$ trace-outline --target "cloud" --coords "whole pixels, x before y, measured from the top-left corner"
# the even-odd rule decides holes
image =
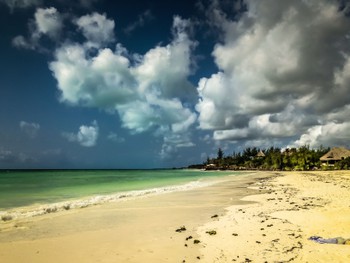
[[[18,48],[28,49],[31,50],[35,50],[37,44],[31,41],[28,41],[24,36],[20,35],[15,37],[14,37],[12,41],[12,45]]]
[[[17,167],[16,165],[21,164],[29,164],[37,162],[37,159],[33,157],[23,153],[16,153],[10,150],[0,149],[0,164],[4,164],[6,167],[10,167],[15,164],[14,168],[18,168]]]
[[[13,153],[12,151],[1,149],[0,152],[0,163],[11,163],[15,162],[15,161],[17,158]]]
[[[75,22],[81,32],[88,41],[86,44],[90,47],[98,48],[107,44],[114,42],[115,38],[114,33],[114,29],[115,25],[114,21],[106,18],[106,14],[93,13],[93,14],[80,17]]]
[[[223,41],[215,46],[212,54],[219,71],[211,76],[203,78],[199,81],[197,89],[199,98],[196,108],[199,113],[199,128],[214,131],[214,139],[236,141],[247,140],[252,142],[262,140],[291,140],[304,134],[298,143],[304,140],[306,135],[310,137],[308,141],[324,138],[324,134],[336,137],[336,133],[331,131],[333,121],[329,117],[329,113],[345,111],[349,114],[350,96],[349,90],[350,78],[350,25],[349,17],[345,15],[346,9],[340,9],[337,1],[274,1],[270,0],[256,1],[248,0],[246,4],[247,11],[231,19],[227,13],[218,6],[213,10],[211,19],[215,18],[214,24],[221,30]],[[339,132],[348,125],[344,122],[338,124]],[[350,134],[342,138],[342,143],[346,143],[350,138]],[[315,130],[322,131],[322,136],[316,136]]]
[[[99,129],[98,125],[96,121],[93,121],[90,127],[85,125],[80,126],[78,133],[67,133],[65,132],[61,135],[64,137],[69,141],[72,142],[76,142],[85,147],[91,147],[95,146],[98,138],[99,133]]]
[[[40,6],[45,1],[41,0],[0,0],[0,4],[2,3],[8,6],[12,12],[16,9],[20,9],[29,8],[35,6]],[[98,2],[100,0],[79,0],[79,7],[87,8],[91,8],[92,7],[94,3]],[[66,4],[70,6],[75,5],[76,4],[71,2],[73,1],[60,0],[56,0],[56,2],[58,2],[61,4]]]
[[[12,41],[12,43],[15,47],[34,50],[39,49],[39,50],[43,49],[40,43],[44,35],[53,41],[58,41],[59,37],[60,37],[63,26],[63,20],[62,15],[58,12],[56,8],[51,7],[49,8],[37,8],[34,16],[34,20],[30,20],[29,27],[30,34],[28,39],[21,35],[15,37]]]
[[[164,135],[164,141],[159,155],[161,159],[172,159],[177,154],[179,149],[182,148],[194,147],[195,145],[192,141],[190,137],[190,132],[186,131],[185,132],[175,133],[169,133]]]
[[[92,58],[88,56],[88,49],[82,45],[78,44],[67,44],[58,49],[55,54],[56,60],[50,63],[50,68],[58,82],[58,87],[61,92],[61,101],[75,105],[80,105],[94,107],[113,108],[115,104],[124,104],[137,98],[135,95],[135,80],[131,73],[129,68],[130,62],[127,58],[107,48],[99,50],[98,54]]]
[[[62,25],[62,18],[60,14],[57,10],[56,8],[52,7],[48,8],[38,8],[34,16],[35,16],[35,20],[37,31],[40,34],[47,35],[53,39],[58,37],[61,32],[63,26]]]
[[[37,6],[41,4],[43,2],[40,0],[0,0],[0,4],[1,3],[5,4],[10,8],[11,12],[15,9],[18,8],[26,8],[34,6]]]
[[[312,147],[316,147],[321,145],[330,146],[343,146],[348,144],[346,143],[349,139],[350,122],[346,122],[342,123],[329,123],[322,125],[314,126],[308,129],[305,133],[301,135],[299,139],[294,142],[290,147],[299,147],[305,145],[309,145]]]
[[[119,136],[118,134],[114,133],[111,132],[107,137],[108,140],[118,143],[122,143],[125,142],[125,138]]]
[[[20,128],[25,134],[31,138],[35,138],[37,135],[40,129],[40,125],[36,123],[30,123],[23,121],[22,120],[19,124]]]
[[[87,42],[66,44],[57,49],[55,53],[55,60],[50,63],[50,68],[58,83],[58,88],[61,94],[60,101],[77,106],[94,107],[117,113],[120,117],[123,127],[128,129],[133,133],[151,132],[156,136],[162,136],[166,145],[170,143],[164,136],[168,134],[177,135],[186,133],[191,125],[196,122],[196,115],[189,105],[195,101],[195,88],[187,79],[192,73],[192,58],[191,53],[197,44],[188,37],[186,30],[190,25],[190,21],[175,16],[172,29],[173,39],[167,46],[157,46],[142,55],[138,54],[130,54],[121,44],[117,44],[114,50],[101,47],[91,55],[91,49],[95,49],[97,45],[85,44],[98,41],[93,31],[86,31]],[[189,136],[185,135],[181,143],[177,141],[172,141],[172,146],[176,148],[186,144],[190,145]],[[91,17],[87,16],[86,20],[91,21]],[[104,40],[99,45],[107,44]],[[85,22],[80,25],[91,25]],[[104,17],[96,14],[98,18]]]
[[[126,34],[130,34],[130,33],[138,28],[139,28],[143,27],[146,23],[154,19],[154,17],[151,11],[151,10],[147,9],[149,10],[144,11],[143,13],[139,15],[137,21],[134,22],[128,25],[124,30],[124,31]]]

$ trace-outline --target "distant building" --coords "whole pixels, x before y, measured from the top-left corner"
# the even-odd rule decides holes
[[[347,149],[343,147],[334,147],[328,152],[320,158],[321,164],[323,165],[334,166],[334,164],[340,161],[346,159],[344,158],[350,157],[350,150]]]
[[[256,158],[261,158],[265,157],[265,155],[262,150],[261,150],[257,153]]]
[[[205,166],[205,170],[217,170],[217,168],[216,164],[210,163]]]

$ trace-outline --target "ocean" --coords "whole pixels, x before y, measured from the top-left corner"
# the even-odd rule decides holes
[[[175,170],[37,170],[19,171],[17,170],[0,172],[0,216],[6,214],[11,214],[11,218],[33,216],[53,212],[75,208],[79,208],[106,202],[110,202],[128,198],[132,198],[158,194],[169,192],[186,190],[208,185],[214,182],[213,180],[231,174],[240,174],[239,172],[209,171],[173,169]]]

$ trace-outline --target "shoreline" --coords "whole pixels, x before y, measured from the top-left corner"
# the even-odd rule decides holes
[[[350,199],[350,171],[335,171],[333,172],[257,172],[241,177],[227,176],[224,182],[201,188],[140,198],[124,202],[107,203],[91,207],[29,218],[6,224],[9,228],[0,230],[0,262],[129,262],[332,262],[350,262],[350,247],[345,245],[319,244],[307,239],[311,236],[317,235],[326,238],[341,236],[349,238],[350,207],[348,203]],[[187,230],[179,231],[183,226]]]
[[[207,179],[192,181],[186,183],[152,188],[141,190],[135,190],[118,192],[110,194],[98,195],[89,196],[65,201],[43,204],[36,204],[8,209],[4,210],[0,210],[0,221],[9,221],[32,217],[40,216],[51,213],[57,213],[73,209],[79,209],[109,203],[133,200],[137,198],[144,198],[175,192],[188,191],[203,187],[207,187],[221,182],[220,177],[215,180],[205,180]]]
[[[47,170],[42,171],[45,180],[49,178],[48,180],[59,181],[63,175],[63,183],[51,189],[44,186],[44,191],[47,191],[46,195],[37,195],[30,192],[27,198],[23,195],[17,200],[11,192],[8,193],[9,203],[5,202],[6,198],[7,190],[16,187],[16,175],[10,177],[15,179],[6,180],[0,177],[0,184],[8,185],[5,189],[1,196],[3,199],[0,205],[0,223],[4,215],[4,221],[12,219],[35,216],[67,210],[92,206],[110,202],[120,201],[123,199],[138,198],[149,195],[154,195],[179,191],[184,191],[207,186],[215,181],[220,182],[222,177],[228,176],[229,172],[223,173],[218,172],[208,173],[198,170],[186,170],[182,169],[183,173],[173,172],[173,170],[157,169],[159,170],[140,170],[141,173],[130,173],[131,180],[127,182],[122,178],[126,178],[130,175],[123,173],[137,170],[115,170],[118,172],[122,171],[122,173],[102,174],[98,176],[92,172],[101,170],[88,170],[88,174],[81,174],[65,170],[48,170],[59,173],[47,174]],[[97,181],[95,185],[85,184],[86,188],[95,190],[82,191],[78,184],[82,184],[89,180],[93,181],[97,177],[102,178],[102,181]],[[35,184],[39,192],[40,190],[40,184],[39,180],[31,181],[26,178],[25,185]],[[41,177],[37,174],[33,175],[33,170],[28,170],[32,177],[37,178]],[[77,183],[70,185],[69,179],[78,180]],[[18,180],[22,177],[27,178],[26,174],[20,173]],[[74,194],[74,187],[78,187],[78,194]],[[102,185],[109,185],[109,187],[98,188]],[[166,172],[159,175],[159,171]],[[154,172],[155,177],[149,175]],[[239,175],[243,173],[236,172],[235,174]],[[76,170],[84,172],[86,170]],[[108,179],[103,179],[107,177],[112,177]],[[61,172],[65,173],[69,174],[61,174]],[[55,192],[57,188],[59,192]],[[12,207],[8,205],[12,203]]]
[[[205,187],[184,191],[151,196],[147,198],[138,198],[124,202],[112,202],[86,208],[69,210],[61,213],[51,213],[40,216],[5,222],[0,230],[0,262],[137,262],[177,262],[198,260],[199,252],[199,246],[189,243],[187,247],[182,243],[190,236],[197,237],[196,229],[209,220],[215,214],[223,215],[225,207],[246,202],[238,200],[248,194],[256,193],[256,190],[246,188],[262,175],[250,174],[239,176],[225,176],[224,182]],[[175,231],[185,225],[187,230],[181,233]]]

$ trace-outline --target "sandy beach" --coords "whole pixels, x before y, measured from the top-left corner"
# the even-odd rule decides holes
[[[257,202],[253,204],[227,207],[227,213],[222,217],[201,227],[198,232],[203,243],[201,250],[205,262],[345,262],[350,262],[350,245],[319,244],[307,239],[311,236],[321,236],[326,238],[341,237],[350,238],[350,172],[335,171],[333,172],[299,172],[275,173],[275,177],[256,183],[253,188],[265,191],[267,193],[244,197],[243,200]],[[212,230],[216,231],[217,235],[210,235],[206,233]]]
[[[350,239],[350,172],[334,171],[336,172],[256,172],[240,177],[226,177],[223,182],[203,188],[154,196],[43,215],[37,217],[8,221],[0,223],[0,262],[192,262],[350,262],[350,245],[319,244],[309,240],[309,236],[321,236],[327,238],[342,236]]]

